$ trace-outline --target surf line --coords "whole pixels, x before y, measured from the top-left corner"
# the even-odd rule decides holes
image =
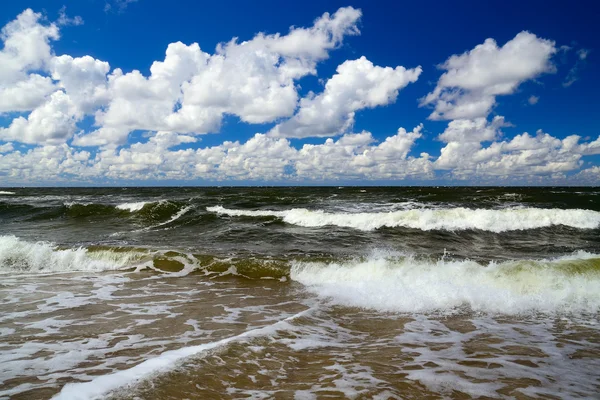
[[[315,308],[309,308],[273,324],[243,332],[243,333],[214,342],[167,351],[156,357],[145,361],[129,369],[121,370],[111,374],[99,376],[87,382],[66,384],[59,393],[51,399],[56,400],[90,400],[102,398],[106,394],[124,386],[130,386],[152,376],[168,371],[180,361],[188,357],[246,339],[269,335],[284,330],[291,330],[292,326],[289,322],[300,317],[306,316],[315,310]]]

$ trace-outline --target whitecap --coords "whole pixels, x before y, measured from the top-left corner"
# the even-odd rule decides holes
[[[221,206],[207,207],[207,211],[230,216],[263,217],[275,217],[283,219],[287,223],[305,227],[339,226],[368,231],[384,227],[400,227],[424,230],[443,230],[454,231],[475,229],[499,233],[507,231],[534,229],[560,225],[581,229],[594,229],[600,227],[600,212],[581,209],[551,209],[515,207],[502,209],[470,209],[461,207],[453,208],[426,208],[402,210],[388,212],[334,213],[321,210],[293,209],[283,211],[227,209]]]
[[[135,212],[141,210],[145,205],[149,203],[150,202],[143,201],[141,202],[135,202],[118,204],[116,207],[117,209],[131,212]]]
[[[0,273],[37,273],[83,271],[94,271],[117,270],[129,265],[140,258],[140,253],[133,252],[89,251],[85,248],[67,249],[60,249],[52,243],[44,242],[38,242],[34,243],[22,240],[14,236],[0,236]]]
[[[412,257],[387,257],[379,255],[338,263],[297,262],[293,263],[290,276],[294,280],[303,284],[311,292],[336,304],[386,311],[418,313],[425,312],[452,312],[467,307],[473,311],[513,314],[536,312],[557,312],[594,313],[600,311],[600,255],[578,252],[571,255],[555,259],[539,260],[514,260],[495,263],[482,264],[468,260],[451,261],[442,259],[435,261],[419,259]]]

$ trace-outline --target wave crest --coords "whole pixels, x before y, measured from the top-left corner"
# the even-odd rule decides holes
[[[388,212],[366,213],[329,213],[322,210],[294,209],[282,211],[258,210],[238,210],[226,209],[221,206],[207,207],[207,211],[223,215],[253,217],[277,217],[290,224],[307,227],[340,226],[366,231],[387,227],[399,227],[423,230],[446,230],[450,231],[467,230],[477,230],[489,231],[498,233],[507,231],[535,229],[560,225],[581,229],[594,229],[600,227],[600,212],[581,209],[508,208],[504,209],[470,209],[461,207],[444,209],[416,209]]]
[[[61,249],[51,243],[43,242],[32,243],[20,239],[14,236],[0,236],[0,272],[35,273],[63,272],[76,271],[94,271],[117,270],[131,265],[142,258],[142,253],[131,251],[124,251],[118,252],[106,250],[102,250],[91,252],[86,248],[68,249]]]
[[[542,312],[587,312],[594,313],[600,311],[600,256],[579,251],[571,256],[550,260],[515,260],[485,265],[470,260],[452,261],[441,260],[435,261],[421,260],[410,257],[388,257],[376,256],[365,259],[339,263],[293,263],[290,276],[294,280],[303,284],[311,291],[338,304],[386,311],[413,312],[454,311],[466,307],[473,311],[515,314],[537,311]]]

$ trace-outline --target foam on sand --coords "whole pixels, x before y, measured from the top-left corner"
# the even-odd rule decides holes
[[[452,231],[477,229],[486,231],[497,232],[533,229],[561,225],[582,229],[594,229],[600,227],[600,212],[591,210],[575,209],[510,208],[502,209],[470,209],[466,208],[414,209],[388,212],[362,213],[330,213],[322,210],[292,209],[283,211],[227,209],[221,206],[207,207],[207,211],[223,215],[253,217],[275,217],[280,218],[287,223],[305,227],[339,226],[368,231],[384,227],[400,227],[424,230],[447,230]]]
[[[156,357],[147,360],[129,369],[123,370],[110,374],[97,377],[88,382],[66,384],[60,392],[52,399],[59,400],[80,400],[101,398],[108,393],[126,385],[130,385],[156,374],[172,368],[182,359],[236,342],[260,336],[270,335],[282,330],[291,329],[290,321],[311,312],[311,308],[270,325],[247,331],[235,336],[230,337],[214,342],[167,351]]]

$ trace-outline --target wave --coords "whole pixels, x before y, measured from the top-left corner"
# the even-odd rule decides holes
[[[15,192],[7,191],[0,191],[0,195],[13,195],[17,194]]]
[[[280,258],[242,257],[226,258],[212,255],[118,247],[97,247],[64,249],[47,242],[29,242],[13,236],[0,236],[0,273],[44,273],[85,271],[90,272],[132,269],[183,276],[197,273],[208,279],[275,279],[285,282],[289,279],[301,284],[309,291],[336,304],[396,312],[454,312],[466,309],[472,311],[511,314],[535,312],[559,312],[596,313],[600,311],[600,255],[580,251],[567,256],[552,259],[522,260],[483,263],[470,260],[429,259],[381,253],[362,258]]]
[[[64,215],[71,217],[85,217],[97,215],[109,215],[119,213],[113,206],[105,204],[88,203],[70,202],[65,202],[64,205]]]
[[[116,206],[117,209],[126,211],[133,212],[139,211],[150,202],[143,201],[141,202],[123,203]]]
[[[153,250],[142,248],[95,246],[65,249],[49,242],[32,242],[20,239],[14,236],[0,236],[0,273],[29,273],[75,272],[79,271],[98,272],[109,270],[135,269],[139,271],[145,269],[160,273],[175,273],[179,275],[186,275],[190,273],[197,273],[212,278],[277,279],[286,280],[289,275],[289,264],[287,260],[267,258],[268,259],[254,258],[221,257],[204,254],[190,254],[172,250]]]
[[[148,201],[117,204],[75,202],[64,202],[62,206],[47,206],[43,207],[29,206],[28,207],[38,208],[43,213],[34,219],[50,219],[59,216],[73,217],[77,218],[95,216],[120,216],[122,217],[129,216],[143,220],[150,223],[159,223],[158,226],[174,221],[191,209],[183,203],[163,200],[154,202]],[[20,204],[12,204],[3,208],[3,203],[0,203],[0,212],[4,208],[16,211],[22,208]]]
[[[455,312],[466,308],[471,311],[513,314],[536,312],[556,312],[597,313],[600,309],[600,256],[580,251],[569,256],[546,260],[517,260],[501,262],[492,262],[486,265],[469,260],[453,261],[441,259],[436,261],[420,260],[413,257],[388,257],[375,255],[366,259],[330,263],[296,262],[291,265],[290,278],[302,284],[310,291],[337,304],[394,312]]]
[[[400,227],[424,230],[445,230],[452,231],[476,229],[498,233],[508,231],[534,229],[560,225],[581,229],[594,229],[600,227],[600,212],[581,209],[508,208],[504,209],[470,209],[461,207],[444,209],[417,209],[370,213],[329,213],[322,210],[292,209],[283,211],[227,209],[221,206],[207,207],[207,211],[223,215],[251,217],[273,217],[280,218],[287,223],[305,227],[339,226],[368,231],[386,227]]]
[[[177,212],[168,220],[162,223],[156,225],[151,228],[154,228],[166,225],[171,223],[177,220],[193,208],[193,206],[186,206],[181,209]]]
[[[144,253],[133,251],[118,251],[104,250],[90,251],[84,248],[68,249],[61,249],[53,244],[45,242],[38,242],[34,243],[22,240],[14,236],[0,236],[0,273],[39,273],[81,271],[96,272],[122,269],[126,267],[131,267],[142,259]]]

